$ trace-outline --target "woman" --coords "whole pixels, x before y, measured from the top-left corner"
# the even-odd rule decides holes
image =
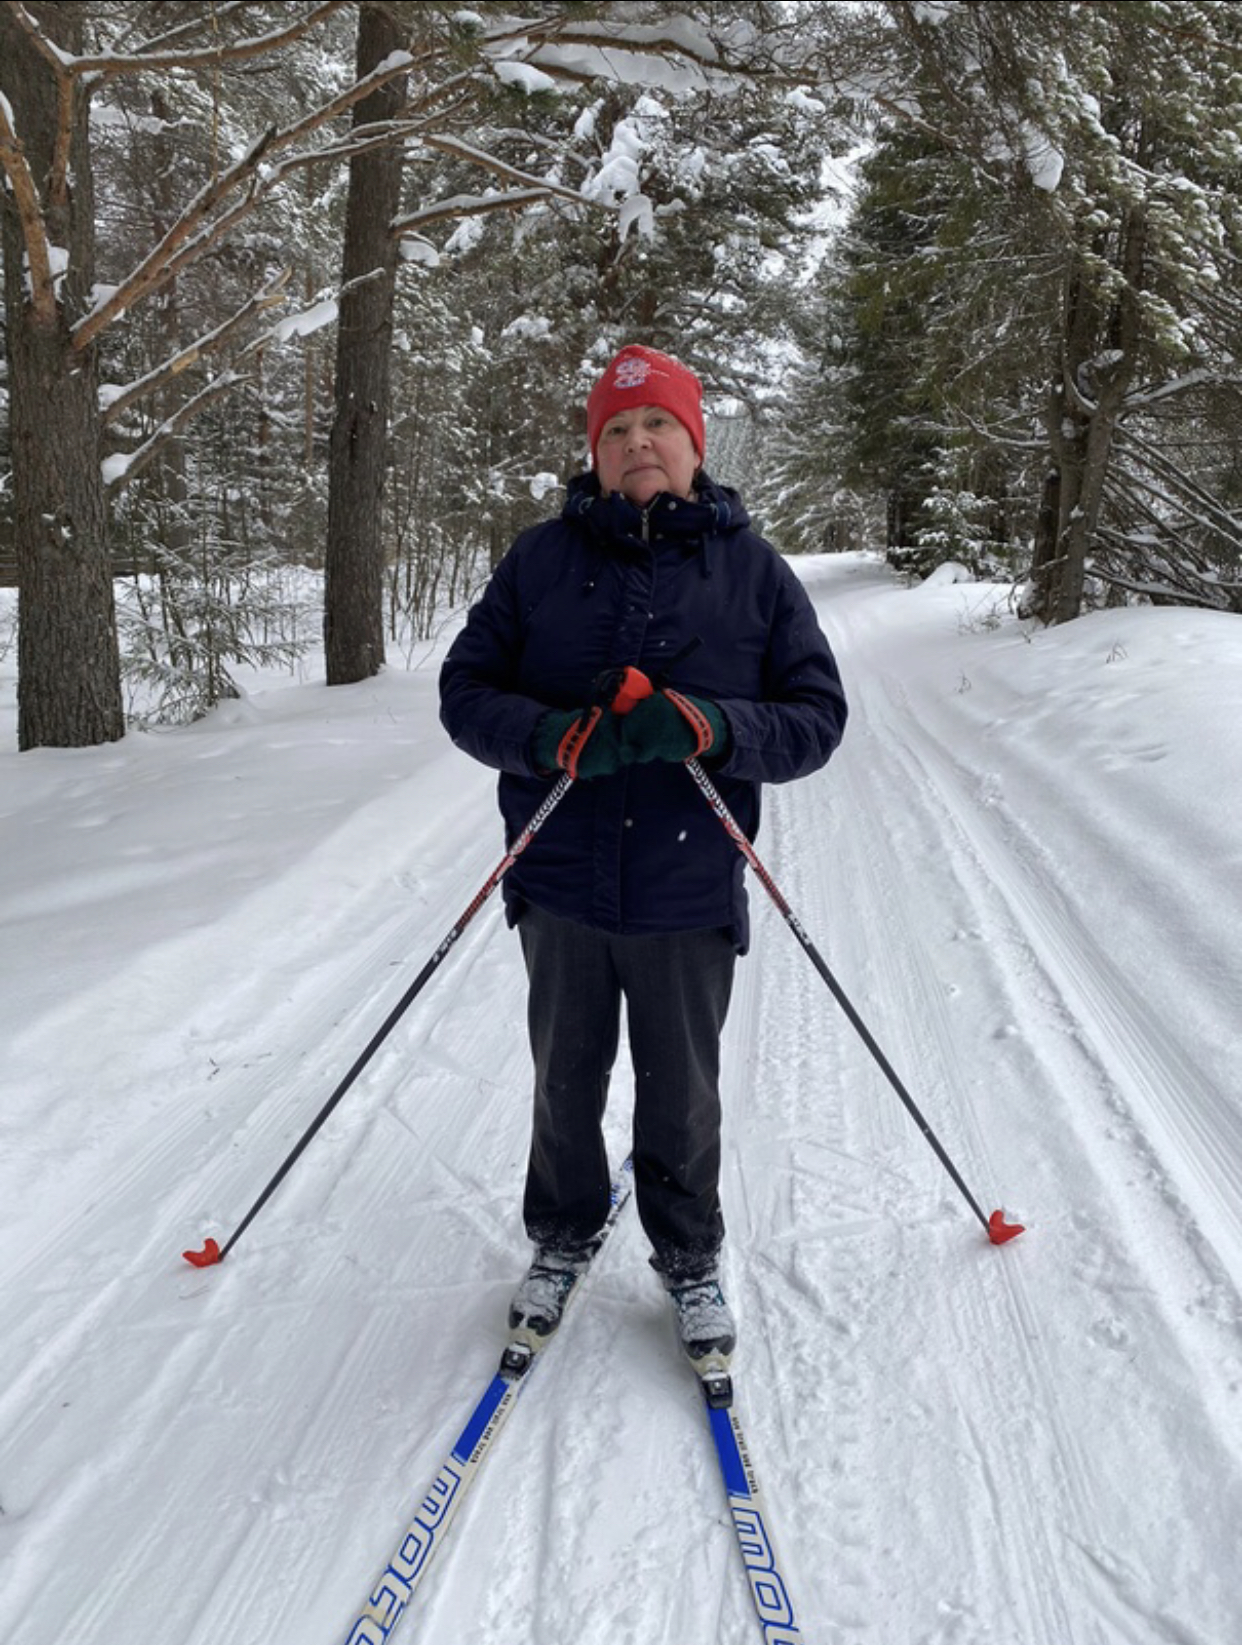
[[[608,1213],[610,1176],[601,1127],[624,999],[635,1079],[633,1156],[637,1205],[657,1269],[675,1305],[683,1345],[701,1373],[726,1366],[736,1336],[721,1284],[719,1047],[736,960],[748,940],[743,858],[681,764],[699,757],[740,825],[753,838],[759,823],[760,784],[808,775],[826,763],[844,731],[846,705],[836,665],[801,584],[773,548],[752,532],[740,499],[705,475],[701,384],[691,371],[667,355],[632,344],[614,358],[588,396],[586,421],[594,471],[572,480],[562,515],[518,536],[449,651],[441,677],[442,721],[457,746],[501,772],[499,798],[509,840],[520,832],[563,769],[577,780],[503,882],[508,916],[519,930],[529,981],[528,1020],[535,1071],[534,1123],[523,1210],[535,1258],[511,1305],[510,1328],[534,1347],[556,1327],[575,1277],[588,1262]],[[600,678],[632,664],[659,688],[623,718],[597,702]]]

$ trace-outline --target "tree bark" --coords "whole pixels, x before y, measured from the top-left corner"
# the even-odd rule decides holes
[[[375,675],[384,663],[384,548],[382,503],[386,471],[390,401],[390,366],[397,242],[390,229],[400,205],[402,158],[400,148],[382,148],[354,157],[350,165],[341,301],[338,320],[334,420],[330,438],[324,629],[327,684],[352,683]],[[405,43],[401,31],[382,4],[365,4],[360,8],[357,45],[357,75],[362,77]],[[391,119],[404,100],[404,78],[398,78],[354,106],[354,124]]]
[[[85,94],[77,89],[65,186],[52,194],[59,93],[54,75],[5,7],[0,12],[0,64],[18,135],[40,194],[40,210],[51,247],[68,253],[68,267],[51,314],[40,315],[28,292],[24,268],[27,240],[7,189],[1,189],[18,591],[18,747],[83,747],[118,740],[125,732],[105,495],[101,467],[102,433],[94,349],[74,350],[69,329],[88,305],[94,270],[94,220]],[[81,12],[77,7],[41,3],[30,8],[51,40],[73,53],[81,50]]]

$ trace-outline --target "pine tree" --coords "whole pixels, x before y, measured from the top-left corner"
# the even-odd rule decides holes
[[[959,202],[969,202],[974,232],[935,234],[936,289],[920,371],[937,373],[963,436],[1029,455],[1033,437],[1043,451],[1028,503],[1037,510],[1030,609],[1055,621],[1074,616],[1090,594],[1089,576],[1141,587],[1153,532],[1175,556],[1190,550],[1192,535],[1175,522],[1193,516],[1192,489],[1180,483],[1142,432],[1143,423],[1185,405],[1202,418],[1208,382],[1228,404],[1236,394],[1231,345],[1238,318],[1238,157],[1242,150],[1241,31],[1232,8],[1197,3],[1086,7],[1035,0],[1018,8],[970,3],[928,7],[895,2],[884,9],[892,21],[893,108],[941,147]],[[1207,524],[1225,554],[1238,533],[1218,509]],[[943,365],[957,357],[961,368],[949,379]]]

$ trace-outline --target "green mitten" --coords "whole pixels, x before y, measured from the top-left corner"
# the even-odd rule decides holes
[[[683,762],[712,753],[721,754],[727,745],[728,727],[723,714],[715,703],[666,690],[643,699],[621,720],[621,750],[624,763],[646,763],[652,761]]]
[[[537,721],[532,742],[532,754],[536,768],[549,773],[559,768],[577,779],[586,780],[612,774],[624,763],[614,714],[595,710],[549,711]]]

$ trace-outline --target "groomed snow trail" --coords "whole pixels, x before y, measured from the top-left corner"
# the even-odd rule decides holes
[[[1000,1204],[1029,1225],[1015,1244],[994,1250],[782,921],[753,883],[754,948],[740,967],[726,1045],[728,1276],[741,1321],[738,1399],[811,1645],[1228,1645],[1242,1636],[1235,1528],[1242,1520],[1242,1132],[1229,1052],[1238,908],[1211,882],[1221,843],[1150,790],[1148,839],[1081,760],[1055,761],[1029,729],[1025,641],[1007,661],[988,630],[963,637],[944,593],[901,590],[869,559],[817,563],[809,583],[842,664],[854,710],[844,747],[823,774],[768,794],[759,853],[987,1210]],[[182,1645],[338,1645],[496,1362],[505,1302],[525,1257],[518,1212],[529,1103],[521,958],[494,899],[224,1267],[199,1275],[177,1261],[180,1247],[229,1230],[500,855],[491,779],[437,739],[431,672],[375,688],[401,732],[358,778],[359,800],[299,826],[295,850],[257,849],[254,883],[224,883],[187,923],[141,926],[110,969],[66,990],[28,978],[6,1133],[0,1323],[0,1636],[10,1645],[166,1640]],[[528,1391],[396,1639],[539,1645],[744,1645],[759,1638],[704,1419],[631,1209]],[[1197,858],[1177,908],[1159,893],[1160,832]],[[1100,747],[1119,784],[1141,784],[1160,751],[1145,741]],[[231,794],[226,727],[184,739]],[[348,743],[361,695],[334,696],[322,747]],[[614,1155],[623,1154],[630,1100],[622,1053],[609,1122]],[[256,810],[279,803],[280,725],[271,733],[272,792],[246,788]],[[89,794],[101,816],[118,800],[104,773]]]

